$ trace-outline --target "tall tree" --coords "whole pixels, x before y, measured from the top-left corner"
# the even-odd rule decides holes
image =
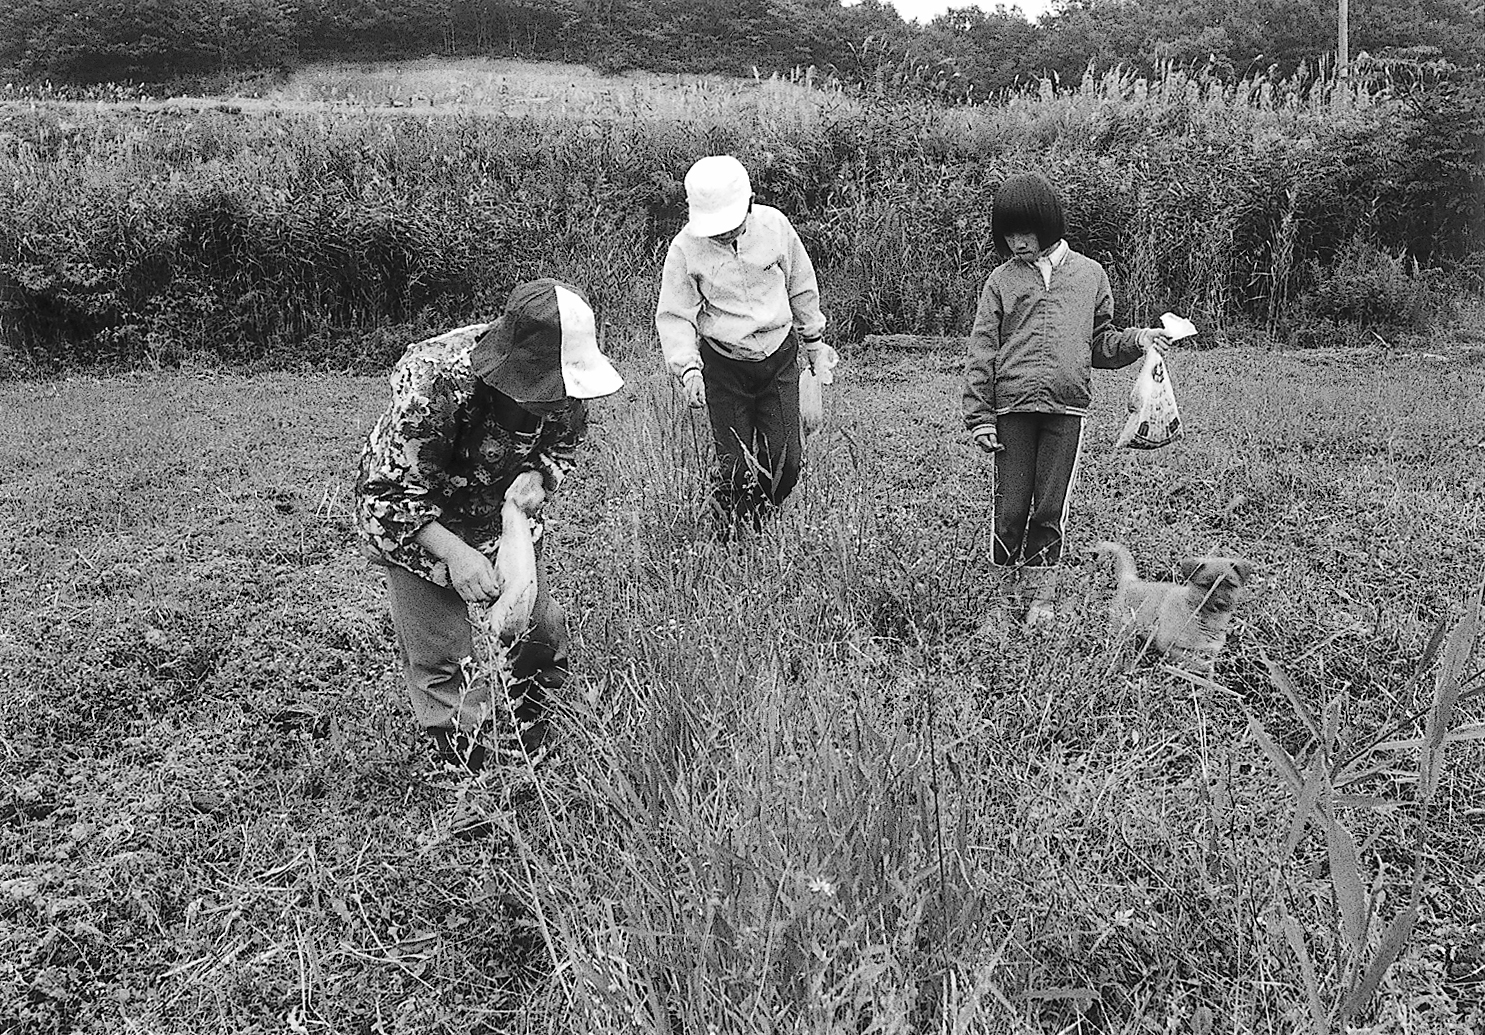
[[[941,52],[954,60],[958,70],[975,89],[967,94],[969,99],[982,99],[1013,86],[1035,74],[1034,60],[1042,30],[1026,21],[1020,11],[1009,9],[1002,5],[989,13],[977,8],[951,9],[933,20],[923,34]]]
[[[240,69],[282,69],[291,66],[296,56],[293,10],[288,0],[194,0],[188,11],[188,21],[195,26],[192,42],[200,58],[222,73]]]
[[[23,71],[84,83],[130,80],[158,81],[202,71],[202,55],[195,42],[196,25],[185,0],[56,0],[27,6],[29,37],[24,46]]]

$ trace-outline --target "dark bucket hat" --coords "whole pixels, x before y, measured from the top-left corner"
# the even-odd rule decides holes
[[[596,336],[596,319],[580,289],[548,277],[519,285],[510,293],[503,315],[478,338],[471,353],[471,370],[480,380],[519,403],[558,403],[568,398],[587,399],[608,395],[623,386],[623,379],[599,349]]]

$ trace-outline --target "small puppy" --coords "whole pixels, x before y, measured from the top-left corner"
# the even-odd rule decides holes
[[[1113,558],[1117,581],[1110,608],[1111,630],[1118,636],[1138,637],[1145,647],[1162,653],[1174,663],[1209,673],[1227,638],[1234,608],[1241,601],[1245,584],[1252,578],[1252,565],[1246,560],[1222,557],[1194,557],[1181,560],[1177,567],[1184,582],[1159,582],[1140,579],[1132,555],[1123,545],[1106,541],[1095,544],[1092,551],[1100,560]]]

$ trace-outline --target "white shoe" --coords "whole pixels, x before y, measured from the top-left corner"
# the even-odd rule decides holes
[[[1023,624],[1025,628],[1029,630],[1045,628],[1055,624],[1056,620],[1056,613],[1054,607],[1049,603],[1041,601],[1035,601],[1027,609]]]

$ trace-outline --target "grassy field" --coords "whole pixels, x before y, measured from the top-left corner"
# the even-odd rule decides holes
[[[392,113],[401,107],[427,113],[604,118],[707,116],[752,118],[759,114],[818,114],[821,109],[860,107],[836,84],[810,70],[751,78],[683,73],[668,74],[637,70],[608,75],[581,64],[482,57],[432,57],[397,61],[315,62],[299,67],[284,77],[253,77],[213,95],[151,93],[147,88],[124,83],[88,87],[7,84],[0,88],[0,104],[28,105],[37,101],[80,108],[119,103],[141,110],[215,108],[220,110],[263,112],[347,110]]]
[[[1417,739],[1440,680],[1462,691],[1452,726],[1479,723],[1477,661],[1451,674],[1469,643],[1431,652],[1433,631],[1453,628],[1481,574],[1485,366],[1468,356],[1174,352],[1171,365],[1191,436],[1161,452],[1111,450],[1130,374],[1102,375],[1072,522],[1073,546],[1120,538],[1153,575],[1181,554],[1215,549],[1251,558],[1264,576],[1212,685],[1131,658],[1102,628],[1107,575],[1074,561],[1064,575],[1061,624],[1045,636],[1023,634],[987,563],[989,481],[957,429],[957,344],[875,339],[849,354],[803,486],[777,525],[755,540],[723,546],[701,530],[702,424],[637,360],[625,392],[601,406],[579,470],[554,508],[548,572],[575,631],[575,676],[562,718],[565,750],[541,773],[461,781],[434,769],[410,723],[378,580],[356,555],[348,528],[348,485],[361,437],[385,401],[382,378],[174,373],[0,385],[4,618],[0,622],[0,1030],[23,1032],[1343,1032],[1479,1032],[1485,947],[1480,742],[1452,742],[1435,792],[1419,792]],[[472,817],[490,824],[488,837],[460,836]]]
[[[448,108],[514,115],[580,115],[586,118],[723,114],[746,117],[750,106],[767,111],[810,110],[851,103],[838,89],[821,89],[814,77],[739,79],[730,77],[633,71],[607,76],[584,65],[485,58],[433,58],[402,62],[320,63],[298,70],[283,83],[232,98],[231,103],[294,106]]]

